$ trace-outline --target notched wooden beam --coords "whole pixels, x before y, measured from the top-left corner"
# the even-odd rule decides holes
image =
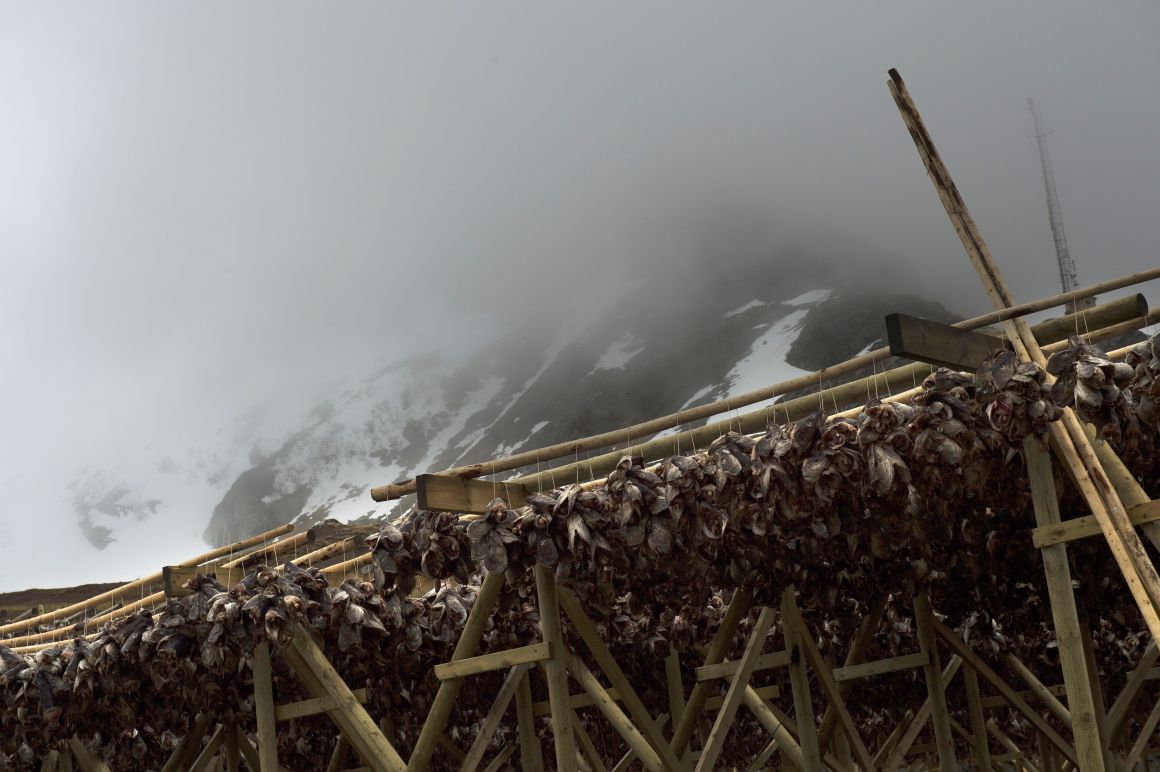
[[[961,371],[974,371],[990,356],[998,351],[1009,349],[1011,344],[1001,339],[904,314],[895,313],[885,316],[885,323],[889,347],[892,355],[950,368]]]
[[[522,484],[463,478],[450,475],[424,474],[416,477],[417,507],[422,510],[464,513],[485,513],[488,506],[496,497],[503,499],[510,508],[522,507],[527,501],[528,491]]]

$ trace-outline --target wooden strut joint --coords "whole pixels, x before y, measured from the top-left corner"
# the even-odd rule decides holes
[[[495,733],[498,729],[505,713],[519,686],[525,680],[530,664],[518,664],[510,669],[496,697],[460,766],[461,771],[475,770],[480,764]]]
[[[284,651],[284,657],[308,690],[317,696],[333,695],[338,698],[338,705],[327,713],[347,738],[353,748],[370,768],[376,772],[400,772],[406,768],[406,764],[361,704],[319,647],[301,625],[296,625],[294,637]]]
[[[586,760],[593,772],[609,772],[600,754],[578,715],[572,710],[571,715],[575,735]]]
[[[546,567],[537,563],[534,569],[541,629],[544,640],[553,645],[553,656],[541,665],[548,687],[551,710],[551,721],[558,772],[571,772],[576,769],[577,761],[572,711],[568,704],[569,692],[566,667],[567,650],[562,631],[557,587],[552,572]]]
[[[752,595],[746,590],[739,588],[734,592],[724,618],[705,655],[705,665],[717,664],[724,660],[732,643],[733,637],[741,620],[747,615],[752,602]],[[709,696],[709,686],[702,682],[695,682],[691,690],[684,713],[675,727],[670,747],[676,755],[683,756]]]
[[[331,694],[323,697],[311,698],[281,705],[277,705],[274,710],[276,722],[326,713],[337,707],[339,703],[337,698]],[[353,694],[360,704],[365,704],[368,699],[368,693],[366,688],[353,689]]]
[[[885,770],[891,770],[898,767],[917,738],[922,729],[930,718],[933,710],[933,699],[929,695],[903,730],[900,722],[900,733],[892,745],[889,737],[876,756],[876,765]],[[963,659],[956,655],[951,658],[940,674],[944,687],[949,685],[963,664]],[[881,756],[885,759],[878,762]]]
[[[653,770],[663,770],[665,766],[657,752],[624,712],[619,707],[592,673],[580,659],[571,655],[568,659],[568,670],[581,686],[595,700],[595,705],[621,736],[636,755],[640,758],[646,769]]]
[[[1160,701],[1158,701],[1145,720],[1137,739],[1125,760],[1125,766],[1132,770],[1141,758],[1149,743],[1155,738],[1158,724],[1160,724]]]
[[[1066,407],[1059,422],[1048,426],[1048,430],[1062,459],[1070,465],[1085,501],[1098,521],[1114,556],[1154,639],[1160,639],[1160,575],[1156,572],[1129,520],[1122,503],[1073,411]],[[959,192],[944,165],[899,74],[891,69],[888,86],[947,213],[988,295],[997,309],[1013,306],[1013,299]],[[1044,363],[1044,356],[1024,320],[1016,319],[1004,322],[1005,333],[1022,360]]]
[[[980,658],[946,625],[932,616],[932,625],[936,634],[986,681],[1004,696],[1008,703],[1019,711],[1034,725],[1036,729],[1044,734],[1052,743],[1073,765],[1078,763],[1075,751],[1051,726],[1040,714],[1036,711]]]
[[[697,772],[713,769],[719,756],[724,749],[725,739],[733,723],[755,669],[756,663],[766,642],[767,636],[774,623],[775,609],[763,606],[748,640],[737,671],[731,680],[726,696],[695,766]]]
[[[558,592],[560,605],[597,664],[616,690],[631,717],[650,745],[669,768],[678,769],[683,767],[676,753],[671,750],[662,733],[654,727],[654,720],[628,680],[574,594],[561,587]]]
[[[883,593],[871,608],[861,624],[848,653],[842,670],[850,671],[861,664],[877,630],[889,601],[889,593]],[[837,715],[833,706],[829,704],[824,712],[818,729],[819,747],[824,751],[828,748],[837,724]],[[838,682],[838,690],[842,699],[847,699],[852,691],[854,679],[845,680],[837,677],[837,670],[834,677]]]
[[[1034,546],[1041,549],[1045,547],[1101,535],[1100,524],[1094,516],[1090,515],[1071,519],[1053,525],[1039,526],[1030,531]],[[1130,521],[1135,526],[1143,526],[1160,522],[1160,500],[1127,506],[1126,510]]]
[[[218,753],[224,741],[224,727],[219,725],[210,738],[208,742],[197,756],[193,763],[189,768],[189,772],[208,772],[213,764]]]
[[[441,682],[416,743],[407,767],[412,772],[427,769],[437,746],[437,740],[443,733],[449,716],[463,683],[463,679],[449,679]],[[469,657],[475,652],[504,583],[504,575],[487,573],[452,655],[452,661]]]
[[[825,661],[801,618],[795,605],[793,609],[796,616],[794,623],[798,633],[797,641],[814,671],[822,689],[837,714],[837,719],[849,744],[854,756],[863,769],[869,772],[873,769],[873,760],[862,739],[852,718],[847,710],[845,702],[831,673],[829,665]]]
[[[441,680],[465,677],[482,673],[546,660],[552,657],[552,648],[550,642],[541,642],[526,646],[494,652],[474,657],[453,661],[435,666],[434,673]]]
[[[821,769],[821,751],[818,740],[816,723],[806,670],[801,654],[801,620],[796,603],[794,586],[785,589],[782,595],[781,614],[781,621],[787,649],[791,652],[791,663],[789,667],[790,681],[798,730],[797,736],[802,752],[805,769],[810,770]]]

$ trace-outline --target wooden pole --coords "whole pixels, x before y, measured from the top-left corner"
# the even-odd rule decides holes
[[[552,725],[558,772],[570,772],[576,768],[576,750],[571,709],[569,705],[569,691],[566,667],[568,652],[562,632],[557,590],[552,571],[537,562],[535,569],[535,577],[541,627],[544,640],[552,645],[552,657],[541,664],[548,686]]]
[[[665,658],[666,681],[669,703],[670,713],[674,726],[679,722],[685,708],[685,699],[682,681],[680,658],[678,652],[674,650]]]
[[[877,630],[889,601],[889,593],[883,593],[864,619],[846,657],[845,667],[851,667],[862,662]],[[826,708],[818,729],[819,746],[823,751],[828,748],[837,724],[837,716],[834,706],[830,705]],[[839,693],[843,700],[848,698],[854,687],[854,680],[837,683]]]
[[[225,727],[224,746],[225,764],[227,772],[240,772],[240,751],[238,743],[238,733],[237,726],[235,721],[230,721]]]
[[[941,772],[954,772],[959,768],[955,757],[954,744],[945,697],[945,686],[942,678],[936,639],[932,625],[933,616],[926,593],[922,591],[914,597],[914,609],[917,627],[917,634],[921,650],[929,657],[924,670],[932,707],[932,720],[940,764]]]
[[[666,768],[660,757],[646,739],[591,672],[578,657],[570,656],[568,660],[568,669],[587,694],[593,698],[595,705],[621,736],[644,765],[646,769],[658,771]]]
[[[464,679],[448,679],[442,681],[417,740],[407,767],[410,772],[417,772],[428,768],[439,737],[443,734],[446,723],[462,685]],[[504,583],[503,574],[489,574],[484,579],[452,655],[452,660],[463,659],[474,654]]]
[[[517,691],[519,684],[525,680],[530,665],[522,664],[510,669],[495,699],[462,762],[460,768],[464,772],[473,771],[481,764],[488,747],[499,726],[504,714]]]
[[[721,624],[705,656],[705,665],[713,665],[721,663],[727,655],[740,621],[747,615],[752,602],[752,595],[746,590],[738,588],[734,593]],[[675,727],[670,747],[678,757],[683,756],[709,696],[710,682],[695,682],[692,688],[683,715]]]
[[[519,740],[521,756],[521,768],[526,772],[541,772],[543,765],[542,748],[536,731],[534,710],[530,684],[530,670],[521,677],[516,694],[517,714],[519,726]]]
[[[800,616],[797,609],[794,587],[785,588],[782,596],[781,621],[787,649],[791,655],[789,671],[796,720],[798,727],[798,738],[806,770],[821,770],[821,753],[817,737],[816,722],[800,640]]]
[[[272,683],[272,666],[269,643],[263,640],[254,650],[252,665],[258,747],[261,768],[260,772],[278,772],[276,720]]]
[[[1149,673],[1160,656],[1160,650],[1154,640],[1149,644],[1136,668],[1130,674],[1126,683],[1107,714],[1110,741],[1108,746],[1116,747],[1126,726],[1126,719],[1136,698],[1139,694],[1143,685],[1147,681]]]
[[[803,770],[807,769],[801,747],[783,721],[777,717],[766,702],[760,697],[755,689],[750,685],[745,689],[744,700],[745,704],[766,730],[773,738],[773,742],[798,768]]]

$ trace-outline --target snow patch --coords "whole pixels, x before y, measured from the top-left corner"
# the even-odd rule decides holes
[[[828,299],[833,295],[833,291],[828,289],[814,289],[806,292],[790,300],[784,301],[785,305],[793,306],[810,305],[818,303]]]
[[[728,388],[727,397],[732,397],[808,373],[787,363],[785,357],[802,325],[807,308],[790,313],[772,326],[753,342],[749,353],[736,364],[726,377]]]
[[[623,369],[625,365],[644,349],[643,341],[629,332],[627,332],[612,343],[597,361],[594,367],[588,374],[589,375],[601,370]]]
[[[710,385],[703,387],[697,391],[681,406],[680,410],[684,410],[692,405],[700,399],[713,391],[717,386],[711,383]]]
[[[743,313],[751,309],[767,305],[764,301],[754,299],[734,309],[723,314],[723,318],[729,318]]]

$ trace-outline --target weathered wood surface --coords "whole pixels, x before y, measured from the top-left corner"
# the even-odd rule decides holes
[[[552,658],[552,645],[548,642],[541,642],[517,648],[504,650],[436,665],[433,671],[438,679],[443,680],[455,678],[462,678],[494,670],[510,668],[517,665],[534,663]]]
[[[276,721],[282,721],[310,716],[328,712],[339,706],[339,700],[334,695],[327,695],[323,697],[316,697],[276,706],[274,710]],[[368,697],[367,688],[360,688],[351,691],[360,704],[366,704]]]
[[[529,664],[518,664],[511,668],[500,689],[461,764],[459,768],[465,772],[476,769],[482,761],[487,749],[522,681],[526,679]]]
[[[527,500],[528,490],[518,483],[470,479],[443,474],[422,474],[415,478],[417,485],[417,506],[420,510],[483,513],[495,498],[500,498],[511,508],[523,506]]]
[[[569,690],[566,666],[568,653],[562,631],[557,587],[552,572],[538,562],[534,569],[541,630],[544,640],[552,645],[553,656],[541,666],[548,688],[551,707],[550,721],[552,729],[558,772],[572,772],[577,766],[576,744],[572,711],[568,704]]]
[[[977,332],[958,329],[951,326],[900,313],[886,315],[885,320],[889,349],[893,355],[961,371],[975,371],[986,359],[998,351],[1011,348],[1007,341]]]
[[[1062,544],[1080,539],[1101,535],[1101,527],[1094,516],[1088,515],[1049,525],[1039,526],[1031,531],[1033,545],[1038,548],[1042,548],[1058,544]],[[1160,501],[1150,501],[1146,503],[1128,506],[1126,510],[1131,523],[1136,526],[1160,522]]]

